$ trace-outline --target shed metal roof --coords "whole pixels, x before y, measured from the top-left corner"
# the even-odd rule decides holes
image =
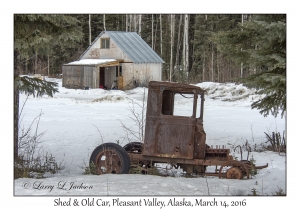
[[[104,33],[108,35],[117,45],[134,63],[165,63],[162,59],[145,41],[135,32],[110,31],[102,31],[94,41],[93,43],[101,37]],[[80,59],[86,52],[87,52],[92,45],[81,55]]]

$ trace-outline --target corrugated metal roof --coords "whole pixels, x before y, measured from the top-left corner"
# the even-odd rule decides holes
[[[111,31],[102,31],[97,38],[93,43],[98,39],[105,33],[110,37],[127,56],[135,63],[164,63],[164,62],[161,58],[136,32],[131,32]],[[83,54],[80,58],[85,54],[89,48],[83,53]]]

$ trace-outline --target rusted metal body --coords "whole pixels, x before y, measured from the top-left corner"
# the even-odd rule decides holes
[[[234,160],[230,153],[230,149],[227,149],[223,146],[217,146],[213,149],[206,144],[206,134],[204,130],[203,123],[204,95],[205,91],[199,87],[190,85],[168,82],[161,82],[151,81],[149,84],[144,144],[142,148],[135,152],[128,152],[131,161],[135,162],[146,161],[154,163],[169,163],[176,167],[179,166],[189,173],[197,172],[204,174],[207,166],[216,166],[216,173],[205,173],[208,175],[229,178],[241,178],[245,176],[249,177],[249,164],[240,161]],[[192,111],[188,114],[184,116],[179,116],[175,114],[175,95],[180,95],[189,99],[192,104]],[[224,166],[233,168],[226,173],[222,173]],[[260,169],[268,165],[256,167]]]
[[[95,163],[98,174],[109,173],[129,173],[129,166],[142,166],[144,171],[151,167],[156,163],[166,163],[170,164],[176,168],[180,167],[189,174],[197,173],[201,175],[216,176],[220,178],[237,179],[248,178],[253,171],[267,167],[268,165],[257,167],[249,161],[242,161],[234,160],[230,153],[230,149],[227,149],[223,146],[208,146],[206,143],[206,135],[203,125],[204,95],[205,91],[199,87],[195,86],[176,83],[151,81],[149,84],[146,119],[144,143],[138,142],[130,142],[123,147],[109,143],[103,144],[96,148],[93,152],[90,159],[90,163]],[[177,97],[184,97],[185,102],[191,104],[190,110],[177,110],[179,107]],[[207,166],[215,166],[215,172],[206,173]]]
[[[165,82],[149,82],[146,120],[144,146],[143,155],[148,156],[162,157],[177,158],[192,159],[196,157],[199,158],[203,158],[205,150],[205,133],[202,126],[203,118],[203,103],[201,103],[200,114],[200,118],[196,118],[197,99],[198,99],[199,94],[203,102],[204,98],[204,91],[199,87],[175,83]],[[187,96],[192,97],[193,101],[193,110],[190,116],[174,116],[174,102],[175,94],[184,94]],[[196,145],[199,149],[194,149]]]

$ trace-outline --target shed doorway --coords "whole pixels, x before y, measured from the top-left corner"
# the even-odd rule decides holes
[[[99,87],[105,89],[106,88],[105,85],[105,67],[100,67],[100,71],[99,76],[100,76],[99,81]]]

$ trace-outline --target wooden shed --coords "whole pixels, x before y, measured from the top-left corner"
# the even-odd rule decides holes
[[[62,86],[68,88],[77,88],[81,89],[86,88],[103,88],[112,89],[116,88],[121,90],[126,89],[130,89],[139,86],[148,86],[149,81],[161,81],[162,77],[162,65],[164,62],[156,52],[135,32],[103,31],[98,36],[80,57],[79,60],[63,65],[62,70],[63,75]]]

